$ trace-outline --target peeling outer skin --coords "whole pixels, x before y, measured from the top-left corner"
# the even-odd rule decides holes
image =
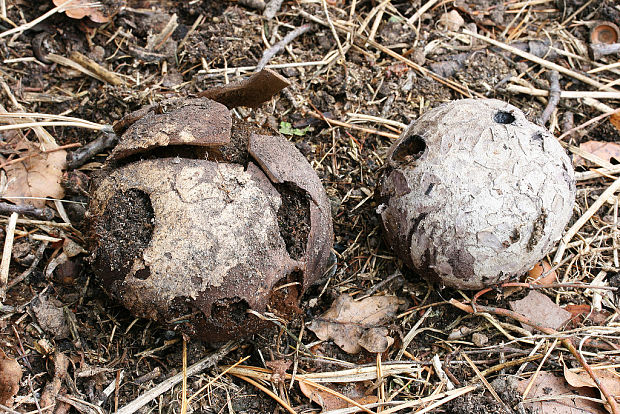
[[[314,170],[300,152],[290,142],[278,137],[263,135],[251,134],[248,146],[248,152],[261,167],[272,182],[280,184],[291,183],[303,190],[309,195],[312,201],[310,205],[310,218],[311,226],[306,251],[305,276],[303,290],[320,278],[327,269],[333,238],[330,204],[322,185]]]
[[[448,286],[465,289],[479,289],[526,272],[549,251],[560,237],[571,215],[575,197],[575,177],[569,158],[556,140],[547,130],[528,121],[519,109],[500,100],[466,100],[454,101],[429,111],[408,127],[387,153],[388,170],[380,180],[381,214],[387,241],[406,264],[413,267],[423,276]]]
[[[230,109],[240,106],[255,108],[261,104],[269,100],[276,94],[291,84],[287,79],[270,69],[264,69],[259,72],[242,81],[222,86],[213,87],[198,94],[199,97],[203,97],[211,99],[225,105]]]
[[[183,99],[174,98],[150,107],[136,111],[115,124],[114,128],[117,132],[127,128],[110,156],[110,160],[120,160],[138,153],[143,153],[156,148],[174,145],[183,145],[209,147],[215,148],[230,143],[232,121],[230,112],[223,104],[207,99]]]
[[[130,191],[141,191],[149,197],[153,212],[152,235],[145,249],[128,263],[101,258],[106,252],[95,250],[95,269],[108,291],[137,316],[170,323],[183,324],[182,329],[210,341],[220,341],[247,334],[262,323],[258,318],[246,314],[247,307],[260,313],[266,311],[272,289],[280,282],[284,281],[303,264],[290,258],[280,233],[277,216],[282,199],[265,174],[251,162],[245,172],[243,166],[202,160],[164,158],[134,162],[114,170],[101,181],[91,200],[90,211],[95,222],[94,229],[101,239],[117,237],[106,228],[104,212],[113,195]],[[227,307],[226,316],[213,320],[212,310],[216,307],[230,305],[231,300],[241,304],[235,320]]]

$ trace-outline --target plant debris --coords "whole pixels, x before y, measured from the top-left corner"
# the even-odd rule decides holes
[[[3,197],[17,204],[29,204],[37,208],[43,208],[46,202],[43,198],[50,198],[61,199],[64,195],[64,189],[61,184],[62,180],[62,171],[65,167],[67,154],[65,150],[49,152],[42,152],[37,145],[16,134],[13,139],[9,142],[13,149],[20,154],[19,160],[4,161],[2,167],[6,174],[7,184],[3,193]]]
[[[20,364],[15,360],[7,357],[4,351],[0,350],[0,404],[6,405],[10,407],[12,406],[12,398],[18,393],[22,376],[22,370]]]
[[[532,290],[522,299],[510,302],[510,306],[512,310],[521,314],[531,320],[533,320],[544,326],[557,330],[563,327],[571,318],[571,314],[556,304],[547,296],[537,291]],[[523,324],[523,327],[529,331],[533,331],[532,327]]]
[[[355,301],[351,296],[344,294],[335,300],[330,309],[320,317],[313,320],[307,328],[312,331],[322,340],[332,340],[347,353],[354,354],[359,353],[363,348],[371,352],[384,353],[394,341],[388,335],[389,331],[384,325],[390,321],[396,313],[407,302],[402,299],[394,296],[374,296]]]

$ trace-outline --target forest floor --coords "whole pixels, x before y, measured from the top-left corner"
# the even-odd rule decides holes
[[[0,112],[21,112],[68,116],[106,126],[143,106],[172,97],[194,95],[210,87],[244,79],[254,71],[264,52],[296,29],[309,25],[267,63],[292,84],[258,109],[236,108],[234,115],[284,134],[304,154],[323,182],[333,210],[337,270],[308,289],[301,302],[302,315],[285,325],[280,324],[246,339],[218,346],[182,336],[150,320],[136,318],[106,295],[90,267],[83,234],[89,177],[104,165],[106,150],[74,169],[60,163],[23,179],[32,194],[64,177],[64,202],[47,201],[51,218],[19,216],[15,231],[4,229],[15,237],[9,263],[5,300],[0,304],[0,349],[22,366],[23,378],[7,412],[273,413],[352,412],[404,412],[486,413],[505,412],[602,413],[613,410],[592,380],[593,375],[612,398],[620,396],[619,246],[618,199],[613,189],[597,204],[602,193],[619,181],[620,116],[610,114],[620,103],[618,52],[592,56],[590,33],[600,21],[620,22],[620,5],[612,0],[540,0],[495,2],[487,0],[286,0],[270,19],[258,7],[262,1],[220,0],[167,1],[129,0],[122,6],[115,0],[94,1],[98,11],[115,13],[101,23],[70,18],[61,9],[29,27],[23,26],[55,8],[51,0],[2,0],[0,14]],[[500,286],[476,298],[480,309],[468,307],[475,293],[430,284],[402,265],[383,240],[374,192],[387,149],[405,127],[429,109],[460,98],[497,98],[515,105],[537,123],[556,89],[549,81],[559,71],[560,102],[552,103],[544,125],[564,143],[577,169],[577,196],[566,250],[552,270],[555,279],[540,286]],[[320,341],[308,327],[344,293],[356,298],[396,295],[406,305],[384,324],[393,343],[383,352],[347,354],[332,341]],[[7,201],[22,202],[6,194],[18,157],[37,156],[40,145],[61,145],[60,155],[101,137],[99,131],[53,124],[44,128],[3,131],[1,186]],[[527,297],[545,308],[544,315],[526,314],[525,325],[510,311],[513,302]],[[553,332],[530,329],[526,322],[541,322],[548,314],[571,319]],[[2,227],[8,227],[10,213],[3,206]],[[554,264],[555,249],[545,260]]]

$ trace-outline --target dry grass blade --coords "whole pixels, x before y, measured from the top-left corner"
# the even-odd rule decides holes
[[[456,398],[473,391],[477,388],[474,386],[467,386],[429,397],[422,398],[416,401],[410,401],[383,411],[380,413],[385,414],[390,414],[409,408],[415,407],[419,405],[426,404],[427,402],[436,401],[423,409],[415,412],[417,414],[422,414],[430,411]]]
[[[250,356],[247,356],[241,359],[233,365],[227,368],[203,386],[188,398],[187,402],[189,405],[193,399],[197,398],[200,394],[224,375],[230,371],[230,369],[234,368],[243,362],[250,358]]]
[[[557,263],[561,262],[568,243],[594,214],[601,208],[604,203],[620,189],[620,177],[613,182],[583,214],[571,227],[564,235],[561,240],[553,260],[553,263]]]
[[[6,229],[4,245],[1,263],[0,264],[0,304],[5,298],[6,292],[5,290],[7,285],[8,279],[9,268],[11,260],[16,225],[18,217],[18,213],[15,212],[10,215]]]
[[[484,385],[498,403],[502,406],[503,410],[507,413],[511,413],[512,410],[510,410],[499,396],[495,390],[482,374],[478,368],[469,357],[465,353],[460,353],[474,371],[476,375]]]

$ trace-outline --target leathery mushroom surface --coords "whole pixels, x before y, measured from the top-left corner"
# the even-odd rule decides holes
[[[465,99],[454,101],[428,111],[408,127],[390,149],[387,156],[387,169],[380,182],[379,196],[381,203],[379,209],[387,241],[403,261],[423,276],[448,286],[464,289],[478,289],[498,283],[527,271],[549,251],[560,237],[572,214],[575,197],[575,180],[572,165],[563,148],[546,129],[528,121],[519,109],[502,101]]]
[[[293,145],[280,136],[272,136],[231,117],[230,111],[220,103],[204,99],[170,99],[137,115],[138,120],[129,125],[94,187],[89,209],[95,270],[109,293],[136,315],[165,323],[190,335],[214,342],[250,335],[268,324],[255,315],[268,311],[283,317],[290,317],[299,312],[298,304],[301,296],[308,286],[322,276],[329,264],[333,235],[329,202],[318,177],[307,161]]]

